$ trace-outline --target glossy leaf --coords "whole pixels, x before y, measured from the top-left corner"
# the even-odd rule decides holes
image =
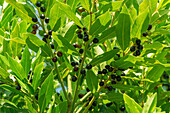
[[[51,71],[51,72],[45,80],[42,85],[40,90],[39,95],[38,101],[40,109],[40,113],[43,113],[48,104],[52,97],[53,91],[53,71]]]
[[[67,107],[64,106],[67,106],[67,101],[65,101],[61,103],[56,106],[56,113],[66,113],[67,111]]]
[[[123,94],[123,96],[125,103],[125,107],[128,113],[141,113],[142,111],[142,110],[141,106],[132,99],[132,98],[125,94]]]
[[[130,16],[126,14],[122,13],[119,15],[119,16],[116,33],[117,35],[117,39],[120,46],[123,51],[129,46],[130,38]]]
[[[81,4],[83,8],[84,8],[88,11],[90,11],[90,2],[91,4],[90,0],[81,0]]]
[[[29,51],[27,46],[26,46],[23,53],[21,61],[21,65],[23,66],[25,74],[25,76],[27,76],[30,70],[31,66],[31,60],[32,62],[31,57],[31,55]]]
[[[96,65],[108,60],[109,60],[115,56],[113,55],[117,55],[116,54],[119,50],[120,49],[116,49],[112,50],[108,52],[106,52],[94,58],[90,63],[92,65]]]
[[[67,3],[69,5],[73,12],[75,12],[77,6],[80,2],[80,0],[68,0]]]
[[[96,90],[97,92],[98,85],[98,81],[97,77],[94,73],[93,71],[89,70],[88,72],[87,70],[86,80],[88,88],[89,88],[94,94]]]
[[[46,7],[45,16],[48,17],[49,17],[51,8],[54,4],[54,0],[46,0],[44,6]]]
[[[25,96],[24,99],[25,97],[27,108],[28,106],[28,110],[33,113],[37,113],[35,109],[33,108],[32,104],[29,99]]]

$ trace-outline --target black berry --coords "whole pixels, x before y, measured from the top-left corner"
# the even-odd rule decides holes
[[[98,43],[99,41],[99,39],[98,38],[94,38],[93,41],[93,43]]]
[[[114,103],[111,102],[109,103],[107,103],[106,106],[109,107]]]
[[[118,49],[118,47],[114,47],[113,49]]]
[[[73,43],[72,45],[76,48],[77,48],[77,44]]]
[[[54,49],[54,44],[51,44],[51,48]]]
[[[113,73],[111,76],[112,79],[115,79],[116,77],[115,73],[114,75]]]
[[[83,53],[83,49],[80,49],[79,52],[81,55]]]
[[[106,74],[107,72],[106,68],[105,70],[104,68],[102,71],[103,74]]]
[[[82,39],[83,38],[83,34],[79,33],[77,34],[78,38]]]
[[[95,106],[97,105],[97,102],[95,100],[92,105]]]
[[[43,38],[42,40],[47,43],[47,42],[46,38]]]
[[[38,95],[39,94],[35,95],[35,99],[38,100]]]
[[[81,27],[77,25],[77,28],[80,29],[81,29]]]
[[[116,81],[115,80],[111,80],[111,84],[116,84]]]
[[[53,58],[52,59],[53,62],[57,62],[57,57],[55,57]]]
[[[32,26],[33,30],[37,30],[38,29],[38,25],[35,24]]]
[[[88,29],[85,27],[83,27],[83,31],[86,31]]]
[[[102,74],[102,71],[98,71],[98,74]]]
[[[145,37],[149,34],[146,32],[142,34],[144,35],[143,36]]]
[[[135,54],[136,52],[136,56],[139,56],[141,54],[140,50],[136,50]]]
[[[21,86],[19,85],[15,87],[17,88],[15,89],[20,90],[21,88]]]
[[[113,87],[111,86],[109,86],[107,87],[109,91],[112,91],[113,89]]]
[[[92,65],[91,64],[87,64],[86,67],[87,69],[91,69],[92,67]]]
[[[50,19],[49,18],[45,18],[45,23],[47,23],[48,24]]]
[[[124,111],[125,109],[124,105],[123,107],[120,108],[121,111]]]
[[[107,65],[105,67],[106,69],[110,69],[108,68],[111,66]]]
[[[83,69],[79,72],[82,74],[85,74],[86,73],[85,69]]]
[[[135,46],[131,46],[130,49],[131,52],[134,52],[135,50]]]
[[[78,62],[75,62],[75,65],[78,65]]]
[[[89,101],[91,101],[93,97],[94,96],[90,96],[89,99]]]
[[[76,66],[74,68],[75,73],[77,71],[78,71],[79,68]]]
[[[63,55],[61,51],[58,51],[57,54],[58,57],[62,57],[62,55]]]
[[[43,14],[41,14],[40,17],[41,19],[45,19],[45,15]]]
[[[86,88],[86,91],[89,92],[90,91],[89,88]]]
[[[79,94],[78,97],[81,98],[85,95],[83,94]]]
[[[122,73],[121,76],[125,76],[125,73]]]
[[[19,56],[19,60],[21,60],[22,56]]]
[[[73,66],[77,65],[76,64],[75,61],[72,61],[71,64]]]
[[[89,36],[87,35],[85,35],[83,39],[86,43],[89,39]]]
[[[33,17],[32,20],[33,22],[37,22],[38,21],[36,17]]]
[[[110,66],[108,69],[109,72],[112,72],[113,70],[112,66],[111,68]]]
[[[82,61],[82,59],[80,59],[79,62],[80,64]]]
[[[92,106],[87,110],[92,111],[93,107],[92,109]]]
[[[136,42],[137,45],[140,45],[141,41],[140,39],[137,39]]]
[[[104,82],[102,81],[100,81],[99,85],[102,86],[104,85]]]
[[[44,38],[48,38],[48,34],[46,33],[44,33]]]
[[[116,80],[119,81],[121,81],[121,77],[120,76],[116,76]]]
[[[36,34],[36,30],[32,30],[31,33],[35,35]]]
[[[46,10],[46,8],[44,7],[42,7],[40,8],[41,12],[45,12]]]
[[[139,50],[143,50],[143,46],[142,45],[138,45],[137,47]]]
[[[33,80],[33,79],[31,77],[30,82],[31,84]]]
[[[37,7],[41,7],[41,2],[37,2],[36,5]]]
[[[152,29],[152,25],[150,23],[147,30],[151,30]]]
[[[72,80],[74,83],[77,79],[77,77],[75,76],[74,77],[73,75]]]

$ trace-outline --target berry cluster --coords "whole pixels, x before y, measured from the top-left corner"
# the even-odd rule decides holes
[[[141,54],[141,50],[143,50],[143,46],[141,44],[141,40],[140,39],[136,39],[136,44],[130,47],[130,51],[133,52],[134,57],[135,56],[139,56]]]
[[[152,29],[152,25],[149,24],[147,31],[148,29],[148,31]],[[146,32],[142,34],[144,37],[145,37],[149,34]]]

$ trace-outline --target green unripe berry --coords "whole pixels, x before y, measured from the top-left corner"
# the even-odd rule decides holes
[[[98,78],[101,79],[102,79],[102,74],[98,74]]]
[[[110,64],[111,67],[115,67],[115,62],[113,60]]]
[[[108,78],[108,76],[106,75],[102,78],[105,80],[109,79]]]

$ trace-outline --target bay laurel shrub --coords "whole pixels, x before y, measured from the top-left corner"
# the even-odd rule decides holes
[[[0,113],[91,113],[169,113],[170,82],[169,78],[170,70],[170,35],[169,6],[170,2],[167,0],[0,0],[0,98]]]

